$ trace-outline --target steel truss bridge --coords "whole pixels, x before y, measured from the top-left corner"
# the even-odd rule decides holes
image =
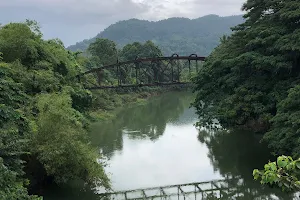
[[[162,57],[140,58],[136,57],[136,59],[122,62],[117,61],[116,63],[92,69],[81,74],[77,75],[78,81],[82,82],[85,88],[90,89],[124,88],[133,87],[153,86],[174,85],[190,84],[191,77],[198,72],[199,67],[205,59],[205,57],[200,57],[195,54],[191,54],[190,56],[179,56],[178,54],[174,54],[169,57]]]
[[[173,185],[158,187],[139,189],[133,190],[103,193],[99,194],[100,199],[107,200],[142,200],[149,199],[153,200],[156,199],[187,200],[197,200],[228,199],[238,199],[241,197],[245,196],[245,190],[243,182],[241,179],[234,178],[230,179],[219,180],[204,182],[191,183],[178,185]],[[251,190],[246,189],[251,197],[255,198]]]

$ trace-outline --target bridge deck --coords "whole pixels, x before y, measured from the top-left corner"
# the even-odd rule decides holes
[[[90,90],[101,89],[108,89],[123,88],[127,88],[144,87],[148,87],[163,86],[180,85],[193,85],[193,83],[191,82],[177,82],[163,83],[159,82],[161,83],[146,84],[148,83],[142,84],[135,84],[119,85],[108,85],[96,86],[88,88],[85,88]]]
[[[191,83],[192,72],[197,73],[198,71],[198,61],[204,61],[206,57],[199,57],[195,54],[191,54],[190,56],[181,56],[174,54],[169,57],[158,57],[142,58],[120,62],[95,68],[91,69],[76,76],[78,81],[83,83],[84,87],[87,89],[104,89],[123,88],[150,87],[173,85],[182,85]]]
[[[242,181],[238,179],[231,179],[227,180],[219,180],[204,182],[189,183],[187,184],[174,185],[155,187],[132,190],[102,193],[98,195],[103,199],[109,199],[128,200],[151,199],[163,198],[164,199],[184,199],[188,198],[193,199],[206,199],[212,194],[216,197],[222,197],[230,195],[230,197],[239,196],[238,187],[242,187]],[[229,182],[234,180],[234,188]]]
[[[92,69],[81,74],[80,75],[80,76],[98,71],[103,69],[107,69],[112,68],[119,65],[124,65],[134,63],[149,62],[153,62],[167,60],[182,60],[199,61],[203,61],[207,58],[206,57],[186,56],[172,56],[170,57],[162,57],[146,58],[142,58],[134,60],[125,61],[123,62],[119,62],[112,64],[104,66],[97,68]]]

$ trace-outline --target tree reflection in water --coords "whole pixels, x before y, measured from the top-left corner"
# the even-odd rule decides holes
[[[115,151],[119,151],[123,149],[123,134],[127,134],[132,139],[149,139],[153,141],[157,140],[164,133],[167,124],[177,120],[193,100],[193,96],[191,93],[183,92],[172,92],[159,97],[155,97],[149,100],[144,104],[131,106],[125,108],[119,111],[113,119],[108,121],[94,124],[91,128],[91,140],[95,146],[101,147],[104,155],[110,158]]]
[[[229,196],[224,196],[220,199],[241,199],[245,200],[260,199],[284,199],[288,200],[293,199],[293,195],[282,193],[280,190],[266,186],[262,186],[259,182],[254,181],[252,175],[252,170],[256,168],[261,168],[264,164],[273,159],[268,150],[265,144],[258,142],[261,136],[249,132],[241,131],[220,131],[215,130],[201,129],[198,136],[198,140],[207,146],[208,150],[208,156],[212,164],[215,171],[218,171],[225,178],[237,177],[243,179],[243,186],[238,189],[241,197],[233,198],[237,193],[233,193]],[[179,122],[183,124],[187,121],[192,121],[186,117],[184,112],[193,112],[186,109],[193,100],[193,95],[186,93],[181,94],[175,93],[171,93],[150,100],[143,104],[124,108],[117,113],[116,117],[108,121],[94,124],[92,127],[91,140],[95,146],[101,147],[103,152],[108,158],[112,157],[115,152],[122,151],[123,147],[123,135],[126,134],[130,139],[139,140],[148,140],[155,141],[159,139],[165,131],[167,123]],[[232,188],[239,184],[230,179]],[[186,113],[187,117],[194,116],[189,113]],[[211,200],[216,197],[210,197]]]
[[[211,199],[240,199],[244,200],[263,199],[279,199],[290,200],[295,198],[293,194],[287,194],[276,188],[271,188],[266,185],[262,185],[258,182],[253,180],[252,170],[256,168],[260,168],[270,160],[274,160],[271,155],[269,150],[267,148],[266,144],[258,142],[261,138],[261,136],[250,132],[238,130],[231,131],[219,130],[212,130],[201,128],[198,135],[198,140],[202,143],[206,144],[209,150],[208,155],[215,171],[219,171],[222,176],[227,177],[240,177],[243,181],[243,187],[240,187],[238,191],[242,194],[237,198],[233,198],[233,193],[231,197],[225,196],[222,198],[211,197]],[[231,186],[235,187],[238,183],[233,182]]]
[[[253,180],[252,174],[252,170],[256,168],[261,168],[270,160],[274,160],[267,149],[265,144],[259,142],[261,136],[249,132],[241,131],[231,131],[211,130],[203,128],[199,130],[198,140],[207,147],[208,151],[207,155],[214,170],[230,182],[230,188],[236,188],[237,191],[232,190],[229,195],[223,194],[222,198],[210,196],[205,199],[239,199],[243,200],[264,199],[276,199],[289,200],[293,199],[293,195],[289,194],[283,194],[280,190],[260,185],[260,183]],[[159,139],[165,131],[167,124],[178,125],[190,124],[197,121],[197,116],[195,116],[193,109],[187,109],[193,100],[193,96],[188,93],[169,93],[161,96],[157,98],[153,98],[141,105],[128,106],[120,110],[116,115],[116,117],[108,121],[94,124],[91,128],[91,140],[93,145],[101,148],[105,156],[111,158],[115,152],[119,152],[123,150],[123,144],[128,137],[133,140],[144,140],[155,141]],[[98,199],[99,197],[90,190],[82,191],[70,187],[70,189],[64,188],[61,192],[62,194],[57,195],[58,191],[54,189],[56,196],[50,199],[56,199],[57,196],[61,196],[65,199]],[[242,179],[242,184],[233,179],[233,177]],[[201,154],[197,152],[196,157]],[[123,140],[125,134],[127,138]],[[158,181],[157,185],[161,185]]]

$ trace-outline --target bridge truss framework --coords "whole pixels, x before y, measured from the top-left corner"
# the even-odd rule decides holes
[[[186,184],[174,185],[165,186],[140,189],[124,191],[113,192],[103,193],[99,194],[100,199],[111,200],[139,200],[152,199],[150,200],[158,199],[165,200],[169,199],[174,200],[195,200],[226,199],[237,199],[245,194],[239,192],[239,188],[243,187],[243,181],[240,179],[225,179],[223,180],[217,180],[205,182],[190,183]]]
[[[191,54],[190,56],[180,56],[176,54],[171,55],[173,56],[167,57],[139,58],[136,57],[136,59],[122,62],[117,61],[117,63],[112,64],[104,66],[98,68],[94,68],[81,74],[77,75],[77,77],[80,82],[84,82],[85,87],[88,89],[98,89],[117,88],[140,87],[147,86],[149,87],[154,86],[173,85],[177,85],[190,84],[190,80],[183,80],[182,75],[184,72],[190,76],[192,72],[197,73],[199,66],[198,67],[199,62],[204,61],[206,57],[200,57],[195,54]],[[114,80],[106,80],[109,75]]]

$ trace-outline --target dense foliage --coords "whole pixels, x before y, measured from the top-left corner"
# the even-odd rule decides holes
[[[80,66],[77,61],[77,55],[66,51],[61,41],[57,40],[43,40],[37,23],[33,21],[27,21],[23,23],[11,23],[0,27],[0,107],[0,199],[10,200],[15,199],[26,199],[37,198],[28,194],[27,187],[29,183],[41,186],[52,180],[58,184],[78,179],[94,185],[109,187],[109,181],[104,171],[100,155],[89,145],[86,132],[87,121],[84,115],[92,104],[92,95],[79,84],[75,82],[73,77],[81,71]]]
[[[29,138],[30,130],[30,121],[26,118],[23,105],[28,104],[28,98],[24,92],[21,84],[15,82],[11,77],[11,69],[12,65],[0,63],[0,88],[1,86],[0,95],[0,160],[0,198],[11,200],[20,198],[21,199],[35,199],[35,197],[28,196],[27,190],[25,187],[25,182],[22,177],[25,173],[22,171],[23,161],[21,155],[28,153],[28,145],[25,139]]]
[[[291,0],[282,1],[276,0],[272,1],[268,0],[263,1],[249,0],[244,4],[243,9],[246,13],[244,17],[246,21],[234,28],[235,32],[232,36],[222,38],[221,44],[217,47],[209,57],[195,80],[197,96],[195,103],[194,103],[201,118],[200,124],[208,125],[213,123],[212,119],[216,118],[224,127],[243,126],[259,132],[263,132],[268,131],[264,138],[277,154],[291,154],[297,158],[299,155],[299,132],[300,128],[299,119],[299,98],[300,70],[300,14],[299,10],[300,6],[300,2]]]
[[[117,55],[118,52],[116,46],[117,46],[113,41],[106,39],[101,39],[97,38],[96,41],[90,44],[87,50],[92,57],[91,59],[96,65],[97,66],[106,65],[114,63],[116,63]]]
[[[143,43],[149,40],[159,46],[162,50],[163,54],[168,56],[174,53],[182,55],[189,55],[195,53],[199,55],[206,56],[210,54],[213,49],[219,44],[219,38],[225,34],[231,34],[230,27],[235,26],[243,21],[242,17],[240,16],[221,17],[214,15],[210,15],[191,20],[186,18],[172,18],[156,22],[152,22],[143,20],[133,19],[119,22],[110,26],[96,36],[96,37],[89,40],[85,40],[67,48],[73,51],[79,51],[77,50],[85,51],[88,47],[88,46],[98,38],[104,38],[109,39],[117,43],[119,47],[121,47],[134,42],[139,42]]]
[[[79,179],[81,178],[93,185],[99,182],[99,186],[104,186],[109,187],[107,178],[103,170],[99,165],[96,158],[98,157],[97,152],[87,145],[86,131],[84,129],[84,120],[81,113],[72,108],[72,100],[69,94],[65,91],[61,93],[44,94],[37,96],[37,106],[39,113],[36,123],[38,128],[38,133],[31,143],[31,151],[44,166],[48,176],[54,176],[56,183],[64,183],[75,178]]]
[[[299,111],[300,105],[300,85],[296,85],[295,87],[291,88],[288,92],[288,96],[279,103],[277,107],[277,112],[276,116],[271,119],[272,127],[270,131],[265,135],[265,139],[269,141],[270,146],[274,149],[277,149],[278,154],[291,153],[295,158],[299,158],[300,154],[300,147],[299,145],[300,141],[299,137],[300,131],[300,109]]]
[[[141,57],[152,57],[162,55],[161,50],[150,41],[143,44],[139,43],[128,44],[122,49],[118,49],[113,41],[106,39],[98,39],[89,46],[87,54],[82,55],[78,52],[73,53],[66,50],[61,41],[57,39],[49,40],[43,40],[38,24],[34,21],[28,20],[24,23],[12,23],[5,25],[0,28],[0,107],[0,173],[0,199],[33,199],[38,197],[28,195],[28,187],[33,195],[44,186],[50,183],[63,184],[76,180],[87,183],[91,186],[110,187],[110,182],[103,168],[104,164],[100,154],[91,146],[87,132],[89,121],[95,119],[102,119],[110,116],[105,112],[129,102],[137,101],[139,97],[146,97],[150,95],[146,90],[128,95],[120,95],[112,91],[91,91],[84,89],[84,84],[75,78],[77,74],[89,69],[117,62],[117,57],[121,60],[135,59],[137,55]],[[99,80],[97,76],[92,75],[85,78],[92,83],[99,81],[117,82],[116,73],[107,71],[104,80]],[[122,73],[133,75],[129,70],[123,69]]]

